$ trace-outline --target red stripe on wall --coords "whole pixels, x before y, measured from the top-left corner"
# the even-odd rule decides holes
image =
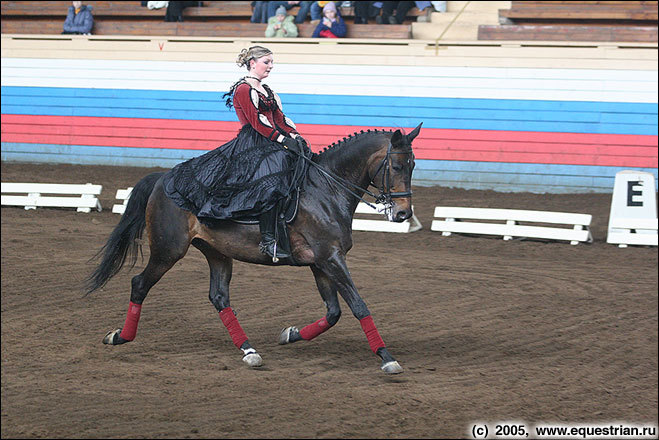
[[[132,128],[175,129],[191,130],[188,136],[194,138],[200,131],[231,131],[236,132],[240,127],[239,122],[156,119],[114,118],[29,115],[22,115],[2,114],[2,123],[10,123],[36,125],[55,125],[67,127],[121,127]],[[499,141],[527,141],[537,139],[546,139],[550,135],[553,142],[568,143],[585,143],[657,146],[657,136],[613,134],[556,133],[540,132],[505,131],[469,130],[431,129],[423,128],[421,134],[421,138],[438,139],[457,139]],[[392,129],[392,127],[371,127],[301,124],[298,128],[303,134],[312,133],[319,135],[334,135],[342,137],[367,129]],[[412,129],[406,128],[408,132]]]
[[[657,136],[637,135],[531,132],[469,130],[423,129],[414,144],[416,157],[422,159],[491,162],[560,164],[657,168]],[[241,126],[238,122],[86,117],[13,115],[2,115],[2,142],[46,144],[206,150],[216,148],[234,137]],[[361,130],[391,127],[368,127],[300,124],[297,129],[310,143],[314,151]]]
[[[118,127],[159,128],[208,129],[223,129],[229,126],[235,126],[237,131],[240,127],[240,122],[215,121],[180,120],[172,119],[153,119],[131,118],[95,117],[71,116],[21,115],[2,114],[2,122],[19,123],[26,123],[40,125],[90,126],[95,127],[99,126]]]

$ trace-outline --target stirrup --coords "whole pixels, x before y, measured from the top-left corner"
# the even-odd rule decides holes
[[[289,258],[291,255],[280,251],[277,253],[277,243],[275,239],[265,242],[261,241],[259,244],[259,248],[262,253],[271,257],[274,264],[275,263],[279,262],[279,258]]]

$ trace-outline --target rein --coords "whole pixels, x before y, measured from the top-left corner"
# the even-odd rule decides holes
[[[352,190],[353,189],[360,191],[367,194],[375,199],[375,203],[381,203],[385,205],[385,211],[393,205],[392,199],[396,198],[411,197],[412,191],[402,192],[396,192],[392,193],[390,189],[390,173],[389,158],[391,154],[408,154],[412,153],[412,149],[402,152],[396,152],[392,151],[392,145],[390,142],[387,151],[374,176],[370,181],[369,186],[377,187],[374,181],[376,176],[382,171],[382,184],[378,188],[381,194],[377,195],[370,191],[357,185],[342,178],[327,170],[301,153],[297,153],[309,163],[315,167],[323,174],[333,180],[341,187],[376,211],[377,207]]]

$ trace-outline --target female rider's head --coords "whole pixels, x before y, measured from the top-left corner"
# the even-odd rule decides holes
[[[248,49],[243,49],[238,56],[237,63],[239,67],[245,66],[248,71],[260,79],[267,77],[273,66],[273,55],[271,50],[261,46],[253,46]]]

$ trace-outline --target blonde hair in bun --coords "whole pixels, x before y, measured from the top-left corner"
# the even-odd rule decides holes
[[[260,46],[253,46],[248,49],[242,49],[237,58],[236,62],[239,67],[245,66],[249,72],[250,66],[250,60],[255,59],[272,54],[272,51],[264,47]]]

